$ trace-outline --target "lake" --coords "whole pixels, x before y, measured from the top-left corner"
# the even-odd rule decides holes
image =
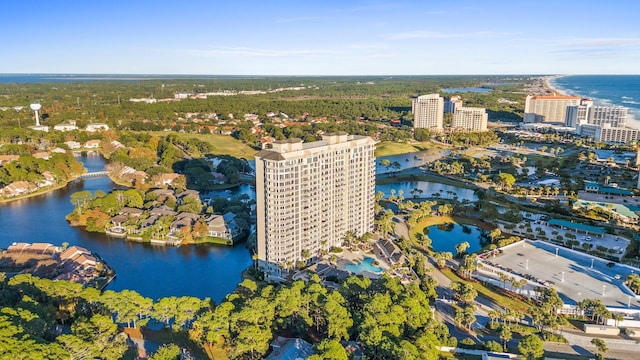
[[[0,248],[6,248],[14,242],[46,242],[59,245],[64,242],[84,247],[99,254],[117,272],[117,278],[106,288],[114,290],[132,289],[145,296],[155,299],[170,296],[195,296],[201,298],[209,297],[219,303],[228,293],[232,292],[241,280],[241,273],[252,264],[250,252],[241,244],[235,247],[213,246],[197,246],[165,247],[126,241],[122,239],[113,239],[101,233],[89,233],[82,228],[70,227],[64,217],[74,209],[69,199],[72,193],[83,190],[109,192],[117,186],[106,177],[98,177],[73,181],[65,188],[32,198],[24,199],[0,205]],[[80,158],[90,172],[104,169],[105,162],[101,156],[89,156]]]
[[[411,190],[418,189],[422,191],[417,193],[418,197],[431,197],[435,193],[440,193],[439,197],[443,199],[452,199],[456,194],[459,201],[465,199],[469,201],[474,202],[478,200],[474,190],[440,183],[425,181],[407,181],[397,183],[380,185],[376,185],[376,192],[380,191],[384,193],[385,197],[391,196],[391,189],[396,190],[396,195],[398,195],[398,191],[402,190],[404,198],[409,199],[413,197]]]
[[[442,89],[442,92],[447,93],[487,93],[492,91],[492,89],[488,88],[446,88]]]
[[[451,252],[455,257],[456,253],[456,245],[457,245],[465,241],[469,243],[470,247],[467,249],[467,253],[473,253],[479,251],[482,247],[480,241],[481,229],[472,225],[448,224],[443,224],[439,225],[435,225],[425,228],[425,232],[432,241],[431,246],[435,252]]]

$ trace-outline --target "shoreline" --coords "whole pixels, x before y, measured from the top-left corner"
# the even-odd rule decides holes
[[[554,93],[559,96],[566,96],[568,95],[554,87],[551,83],[551,81],[560,78],[567,76],[568,75],[551,75],[553,76],[548,76],[544,78],[543,83],[544,88]]]
[[[56,185],[48,188],[43,191],[37,191],[9,198],[0,199],[0,204],[6,204],[10,203],[14,201],[26,199],[39,196],[48,194],[56,190],[62,189],[68,185],[72,182],[80,178],[81,174],[66,181],[65,183]]]

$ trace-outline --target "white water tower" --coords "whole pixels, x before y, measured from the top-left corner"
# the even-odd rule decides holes
[[[40,126],[39,119],[39,111],[41,108],[42,107],[40,103],[36,102],[35,102],[30,105],[30,109],[35,112],[35,114],[36,126]]]

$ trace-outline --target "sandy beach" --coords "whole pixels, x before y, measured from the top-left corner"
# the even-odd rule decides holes
[[[551,81],[564,76],[565,75],[554,75],[552,76],[548,76],[544,78],[543,83],[544,88],[548,90],[553,93],[555,93],[558,95],[562,96],[567,95],[555,88],[551,85]]]

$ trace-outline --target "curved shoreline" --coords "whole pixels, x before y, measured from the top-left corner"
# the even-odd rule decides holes
[[[568,95],[564,93],[564,92],[553,86],[552,81],[563,77],[570,76],[568,75],[552,75],[554,76],[549,76],[544,79],[543,83],[545,88],[555,93],[560,96],[565,96]]]
[[[80,178],[81,174],[68,180],[64,183],[48,188],[43,191],[36,191],[31,193],[18,196],[4,199],[0,199],[0,204],[7,204],[17,200],[21,200],[42,195],[45,195],[56,190],[62,189],[68,185],[72,182]]]

